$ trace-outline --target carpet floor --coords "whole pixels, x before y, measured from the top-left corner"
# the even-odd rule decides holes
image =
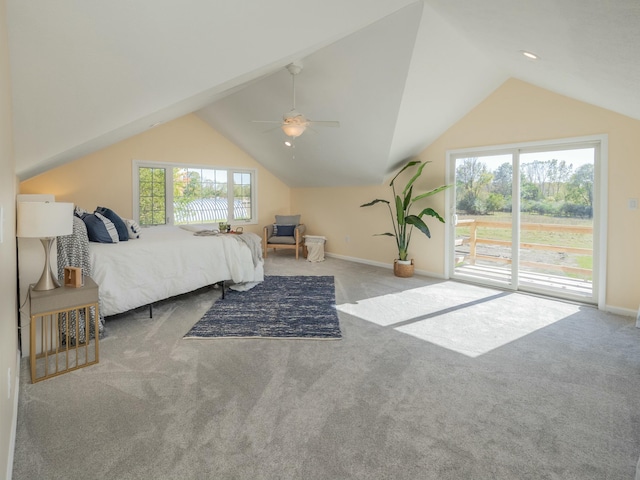
[[[213,342],[182,339],[220,295],[219,289],[209,288],[156,304],[153,319],[142,309],[106,319],[107,336],[100,344],[100,363],[33,385],[29,382],[28,360],[22,363],[13,479],[305,479],[411,479],[633,479],[640,450],[640,331],[631,319],[601,312],[591,307],[425,277],[395,278],[390,270],[329,258],[321,264],[295,260],[288,250],[269,255],[265,267],[267,275],[332,275],[335,279],[336,300],[343,337],[341,341],[287,341],[228,339]]]

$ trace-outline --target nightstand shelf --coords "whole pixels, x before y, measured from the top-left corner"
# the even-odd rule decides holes
[[[99,359],[99,323],[98,286],[91,278],[85,277],[83,286],[77,288],[63,286],[49,291],[38,291],[30,287],[30,355],[31,379],[33,383],[84,367],[98,363]],[[86,321],[84,332],[80,329],[78,320],[82,318]],[[92,321],[94,322],[94,339],[90,337]]]

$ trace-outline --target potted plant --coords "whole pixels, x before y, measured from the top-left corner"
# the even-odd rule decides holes
[[[413,275],[414,269],[413,259],[407,260],[409,246],[413,229],[415,227],[429,238],[431,237],[430,231],[423,219],[424,216],[431,216],[444,223],[442,216],[431,208],[425,208],[416,215],[411,213],[413,203],[438,193],[450,187],[450,185],[444,185],[425,193],[419,194],[413,197],[413,187],[415,182],[421,175],[424,168],[429,162],[423,162],[416,159],[407,163],[393,178],[390,183],[395,201],[395,215],[389,201],[382,199],[376,199],[360,206],[366,207],[381,203],[387,204],[391,218],[394,233],[388,232],[375,235],[381,235],[395,237],[398,251],[398,257],[394,262],[394,275],[402,277],[409,277]],[[395,183],[396,179],[406,170],[417,165],[417,172],[409,180],[402,191],[401,195],[396,194]]]

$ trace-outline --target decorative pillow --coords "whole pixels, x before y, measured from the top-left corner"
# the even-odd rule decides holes
[[[97,206],[94,213],[102,215],[111,221],[114,225],[117,231],[118,235],[119,241],[126,241],[129,239],[129,235],[127,226],[125,223],[115,212],[108,208]]]
[[[84,214],[82,217],[87,229],[88,241],[100,243],[118,243],[118,235],[112,222],[102,215],[98,216],[100,214]],[[108,224],[110,224],[111,229],[111,233],[109,233]]]
[[[75,205],[74,210],[74,215],[79,218],[82,219],[83,216],[88,213],[85,209],[82,208],[77,205]]]
[[[300,216],[302,215],[297,214],[299,215],[275,215],[275,224],[280,225],[292,225],[296,226],[299,225],[300,221]]]
[[[123,219],[126,225],[129,239],[139,239],[140,237],[141,228],[137,222],[131,219]]]
[[[112,240],[112,243],[119,243],[119,235],[114,223],[109,219],[101,214],[96,212],[95,216],[103,222],[108,233]]]
[[[285,225],[279,224],[281,225],[274,225],[274,236],[294,236],[294,232],[297,225]]]

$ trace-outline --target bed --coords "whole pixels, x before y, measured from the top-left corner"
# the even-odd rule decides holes
[[[57,238],[58,277],[62,279],[64,266],[82,267],[84,274],[90,276],[99,286],[100,322],[100,334],[103,330],[103,317],[124,312],[213,284],[235,284],[235,288],[247,289],[264,279],[261,239],[254,233],[232,234],[221,234],[211,230],[211,225],[173,226],[159,226],[139,229],[131,240],[114,243],[100,243],[90,240],[93,234],[84,221],[74,215],[73,234]],[[80,329],[84,333],[84,318],[80,318]],[[71,319],[71,327],[75,329],[75,319]]]
[[[236,284],[259,282],[264,279],[263,261],[260,252],[260,237],[251,233],[235,234],[196,235],[194,231],[172,226],[143,228],[139,239],[113,244],[89,242],[90,262],[92,266],[92,277],[99,286],[102,315],[108,316],[120,313],[209,285],[225,281]]]

